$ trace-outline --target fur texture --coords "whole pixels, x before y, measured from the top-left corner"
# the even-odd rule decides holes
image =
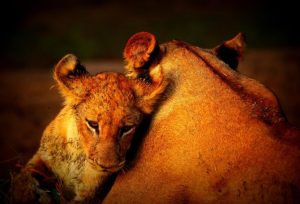
[[[147,67],[148,71],[157,66],[162,67],[165,78],[170,81],[164,102],[159,105],[150,126],[144,127],[147,131],[137,153],[135,165],[126,174],[119,174],[111,190],[105,198],[104,203],[300,203],[300,131],[288,123],[282,112],[278,102],[273,93],[261,84],[238,73],[228,65],[238,57],[235,53],[240,53],[243,44],[241,37],[237,37],[222,44],[234,53],[226,58],[233,58],[225,63],[221,60],[223,55],[218,53],[222,49],[203,49],[178,41],[173,41],[160,45],[160,51],[157,56],[158,62],[154,59],[152,64]],[[134,72],[131,76],[140,76],[132,67],[127,66],[125,71]]]
[[[60,92],[65,99],[65,105],[58,115],[48,126],[43,134],[38,151],[12,182],[12,196],[15,203],[53,202],[53,197],[43,185],[46,181],[50,172],[54,176],[55,186],[61,196],[61,201],[72,202],[87,202],[100,199],[101,192],[107,180],[124,166],[127,152],[130,147],[133,136],[144,115],[151,113],[165,88],[162,72],[158,70],[150,75],[151,82],[147,82],[137,79],[131,80],[121,74],[113,73],[100,73],[94,76],[89,74],[74,55],[67,55],[55,66],[54,77],[57,82]]]

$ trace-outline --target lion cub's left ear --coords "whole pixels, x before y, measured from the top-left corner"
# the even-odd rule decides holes
[[[214,48],[213,50],[218,58],[220,59],[229,65],[232,69],[236,70],[238,66],[239,62],[242,57],[246,46],[244,34],[240,33],[233,38],[224,42],[220,45]]]
[[[137,98],[137,105],[140,110],[147,114],[149,114],[154,111],[156,103],[157,104],[161,98],[161,97],[167,86],[167,82],[164,78],[162,67],[158,64],[159,52],[159,47],[155,37],[153,34],[146,32],[141,32],[134,35],[128,40],[124,50],[124,57],[127,64],[125,68],[126,74],[131,80],[133,85],[133,89]]]
[[[72,55],[73,54],[69,54],[65,56],[57,63],[55,67],[54,74],[54,78],[57,82],[59,86],[59,89],[62,95],[65,97],[66,101],[68,101],[77,98],[81,96],[85,93],[85,87],[83,84],[84,78],[90,74],[86,71],[86,70],[80,63],[76,56]]]

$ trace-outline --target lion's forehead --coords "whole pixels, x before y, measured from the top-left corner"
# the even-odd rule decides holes
[[[93,104],[93,105],[101,107],[107,109],[112,110],[121,109],[125,109],[130,107],[134,105],[134,96],[133,92],[129,89],[124,89],[120,88],[117,84],[109,84],[102,86],[98,87],[98,89],[90,93],[90,99]]]
[[[124,76],[120,74],[112,73],[101,73],[103,74],[98,74],[95,76],[90,77],[85,80],[85,84],[83,85],[87,88],[86,89],[88,95],[93,95],[98,96],[102,98],[107,98],[118,100],[122,99],[123,100],[129,100],[133,97],[133,93],[131,87],[130,81]]]
[[[134,98],[129,95],[123,95],[119,93],[113,92],[107,92],[110,94],[105,94],[101,92],[101,94],[94,94],[84,101],[81,105],[82,109],[85,113],[83,114],[89,114],[94,115],[94,117],[97,115],[104,115],[110,117],[127,117],[125,116],[134,112],[135,108]]]
[[[140,118],[140,113],[137,108],[133,104],[125,103],[121,103],[115,100],[111,101],[108,99],[105,100],[91,103],[83,104],[83,107],[79,113],[81,116],[86,118],[90,120],[98,121],[102,121],[106,124],[113,124],[118,125],[122,124],[129,123],[135,124]]]
[[[135,103],[135,98],[129,82],[123,75],[112,73],[102,73],[104,74],[99,74],[90,78],[87,78],[85,85],[87,88],[87,94],[80,105],[81,107],[81,114],[87,115],[87,117],[96,119],[96,117],[104,118],[108,119],[109,118],[121,120],[125,120],[129,117],[130,118],[134,118],[138,114],[136,110]]]

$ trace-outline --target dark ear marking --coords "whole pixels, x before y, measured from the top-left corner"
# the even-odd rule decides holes
[[[88,73],[85,68],[82,64],[80,64],[79,60],[78,60],[76,65],[74,69],[75,70],[70,71],[67,76],[69,78],[73,78],[77,77],[81,75],[88,74]]]
[[[59,61],[55,67],[54,74],[54,78],[56,81],[58,85],[60,91],[66,100],[68,102],[72,101],[72,103],[80,96],[81,96],[86,93],[86,88],[83,84],[84,80],[89,74],[86,70],[84,66],[80,64],[80,62],[77,58],[77,57],[71,54],[68,54]]]
[[[157,103],[162,96],[164,92],[166,89],[168,83],[165,79],[163,73],[162,67],[159,65],[157,65],[152,67],[146,76],[149,80],[146,80],[139,78],[132,80],[133,85],[133,89],[138,100],[137,107],[143,112],[147,114],[149,114],[153,112]]]
[[[236,70],[238,66],[239,62],[243,55],[246,43],[245,42],[245,38],[244,34],[240,33],[233,38],[223,43],[215,48],[214,47],[214,51],[217,57],[229,65],[232,69]]]
[[[76,56],[72,54],[67,54],[69,55],[64,56],[58,63],[55,68],[55,78],[59,80],[69,79],[73,79],[80,76],[88,74],[88,73],[83,65],[82,66],[79,60]]]

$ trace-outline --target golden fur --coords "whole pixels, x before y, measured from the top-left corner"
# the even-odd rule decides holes
[[[49,177],[49,172],[56,177],[55,186],[61,195],[61,199],[70,202],[85,202],[98,199],[106,181],[113,173],[117,172],[124,166],[127,152],[130,146],[135,131],[142,119],[144,114],[152,113],[156,102],[165,88],[161,71],[157,70],[149,76],[151,80],[155,75],[155,81],[147,82],[135,79],[131,80],[121,74],[113,73],[100,73],[94,76],[90,75],[74,55],[67,55],[55,66],[54,77],[57,82],[59,90],[65,99],[65,105],[55,119],[48,125],[43,134],[38,151],[22,170],[14,179],[12,183],[12,196],[15,203],[53,202],[53,198],[47,191],[43,185]]]
[[[119,174],[111,190],[105,198],[104,203],[300,203],[300,131],[289,124],[283,114],[276,98],[272,92],[256,81],[248,78],[233,70],[237,65],[237,60],[241,57],[244,46],[242,35],[236,37],[211,50],[199,48],[180,41],[173,41],[160,45],[159,50],[154,57],[148,59],[147,66],[140,67],[138,62],[129,62],[126,71],[133,78],[143,78],[144,73],[156,67],[161,67],[166,80],[170,82],[165,97],[165,101],[159,105],[150,125],[146,134],[137,154],[135,165],[126,174]],[[133,44],[135,38],[140,39],[145,35],[145,40],[149,43],[149,34],[140,33],[130,40],[129,46]],[[141,59],[125,54],[126,61]],[[148,44],[137,41],[135,46]],[[125,52],[139,49],[125,48]]]

